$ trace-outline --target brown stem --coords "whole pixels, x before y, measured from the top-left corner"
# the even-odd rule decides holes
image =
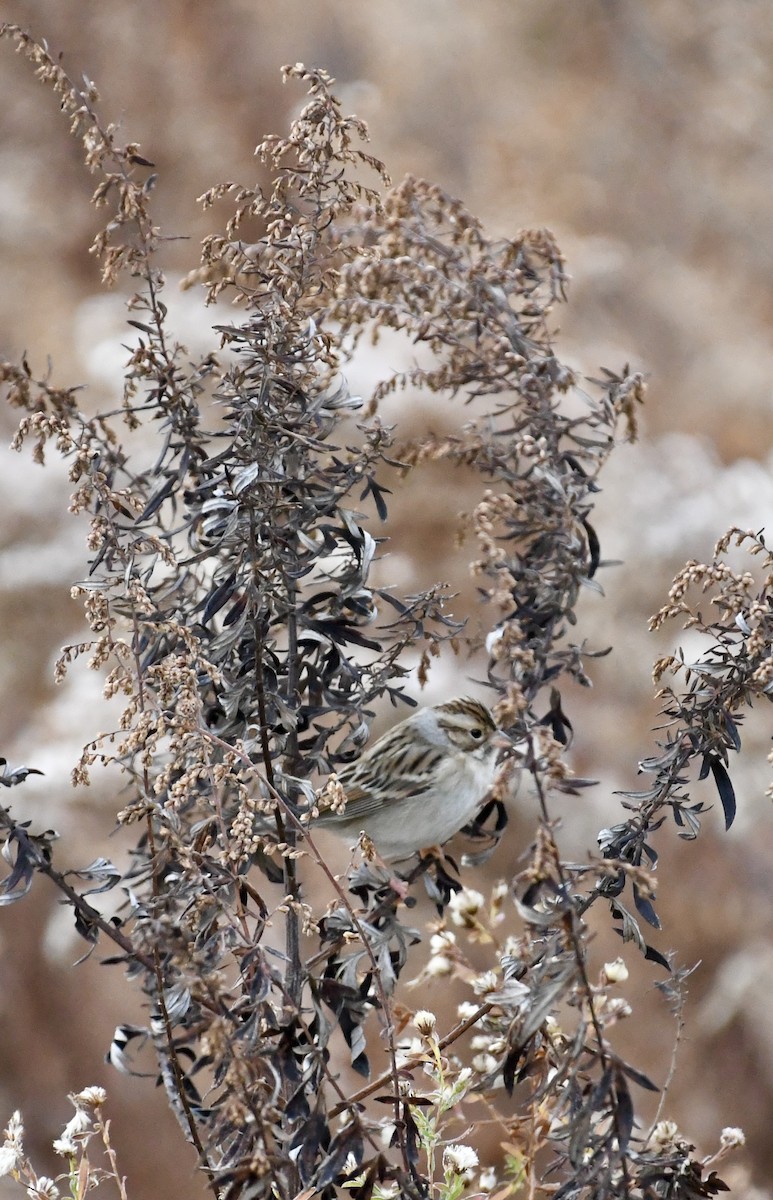
[[[329,1114],[331,1119],[335,1118],[347,1109],[360,1103],[389,1082],[392,1072],[388,1070],[354,1094],[344,1103],[338,1105],[331,1109]],[[493,1005],[487,1002],[482,1005],[468,1018],[458,1024],[447,1034],[438,1040],[438,1050],[441,1052],[454,1042],[492,1009]],[[424,1055],[416,1055],[406,1060],[401,1070],[406,1072],[421,1064],[424,1060]]]

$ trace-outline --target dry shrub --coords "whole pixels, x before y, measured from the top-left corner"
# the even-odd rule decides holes
[[[736,804],[727,768],[745,706],[771,692],[771,559],[761,535],[731,531],[710,564],[687,566],[657,620],[683,619],[709,638],[699,662],[662,661],[664,732],[656,754],[640,764],[652,786],[624,797],[620,823],[600,833],[601,855],[579,863],[561,860],[551,797],[588,787],[565,763],[573,726],[560,698],[563,680],[586,685],[594,649],[575,637],[577,599],[604,564],[591,520],[598,478],[619,436],[634,437],[644,381],[626,369],[583,382],[554,355],[549,314],[564,297],[564,263],[552,235],[538,228],[495,243],[461,203],[421,179],[390,186],[383,167],[363,150],[365,127],[342,112],[323,70],[286,69],[310,94],[287,136],[266,138],[257,149],[273,181],[269,189],[219,184],[203,200],[234,207],[223,233],[209,237],[188,284],[234,300],[239,316],[217,328],[220,343],[194,362],[169,333],[159,255],[163,242],[150,211],[154,165],[99,118],[94,85],[75,85],[43,45],[12,25],[2,28],[56,95],[98,181],[93,201],[110,215],[93,246],[108,285],[127,274],[133,281],[129,324],[138,335],[127,365],[121,407],[89,415],[75,390],[36,379],[25,361],[0,367],[10,403],[23,411],[15,446],[31,441],[41,464],[51,442],[69,463],[74,509],[91,515],[89,577],[77,585],[93,636],[64,650],[59,672],[84,655],[124,706],[118,728],[89,739],[73,777],[85,783],[95,762],[115,765],[123,775],[117,822],[138,832],[128,872],[101,857],[77,872],[54,867],[53,837],[2,811],[11,870],[2,887],[5,902],[20,899],[43,873],[71,906],[86,943],[109,943],[148,1007],[147,1027],[121,1027],[110,1054],[127,1071],[135,1041],[149,1041],[170,1104],[215,1196],[457,1196],[473,1185],[498,1197],[549,1190],[555,1197],[710,1196],[725,1187],[712,1166],[737,1138],[705,1160],[671,1122],[636,1123],[637,1094],[655,1085],[615,1049],[613,1028],[631,1007],[614,993],[627,975],[622,961],[594,964],[585,914],[605,905],[618,932],[663,970],[669,964],[642,931],[656,927],[654,833],[670,819],[683,837],[696,837],[703,805],[691,799],[691,778],[712,776],[729,825]],[[404,923],[399,892],[364,844],[347,880],[335,875],[317,847],[312,819],[326,780],[362,748],[377,701],[406,704],[406,662],[417,656],[421,681],[445,642],[459,655],[483,648],[454,618],[443,586],[408,596],[369,581],[392,476],[426,462],[463,463],[480,477],[480,500],[468,520],[476,547],[471,569],[489,614],[485,687],[539,816],[525,867],[486,897],[460,884],[453,859],[427,857],[406,876],[410,886],[422,879],[438,911],[428,936]],[[422,365],[384,381],[366,406],[349,392],[342,370],[360,340],[396,328],[430,351]],[[463,398],[470,417],[455,433],[406,440],[378,419],[378,401],[400,387]],[[407,967],[414,980],[451,976],[469,990],[457,1023],[443,1031],[399,979]],[[509,771],[468,833],[475,844],[466,861],[478,863],[505,837]],[[323,876],[336,899],[319,911],[298,877]],[[125,896],[108,919],[86,897],[122,886]],[[485,1128],[496,1130],[497,1161],[479,1165],[476,1140]],[[730,539],[756,556],[757,573],[728,564]],[[679,1015],[686,976],[677,970],[663,987]],[[28,769],[6,769],[4,785],[23,784]],[[472,968],[471,949],[485,948],[488,969]],[[713,606],[710,619],[689,598],[695,591]],[[387,1070],[370,1065],[376,1046],[386,1051]]]

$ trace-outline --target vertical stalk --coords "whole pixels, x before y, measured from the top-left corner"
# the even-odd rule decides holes
[[[300,1010],[303,985],[303,973],[300,950],[300,921],[298,907],[300,896],[296,860],[292,854],[284,858],[285,889],[290,901],[286,925],[286,952],[287,956],[286,989],[293,1004]],[[295,582],[286,576],[285,582],[288,605],[287,623],[288,635],[288,672],[287,676],[288,704],[292,707],[298,684],[298,659],[296,605],[297,600]],[[288,735],[285,758],[291,774],[296,772],[298,763],[298,742],[297,731],[295,727]],[[292,852],[297,844],[297,831],[294,822],[288,822],[285,833],[287,843]],[[287,798],[294,806],[295,796]]]

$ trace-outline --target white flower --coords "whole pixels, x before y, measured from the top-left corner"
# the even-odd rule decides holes
[[[53,1148],[55,1153],[63,1157],[74,1157],[77,1153],[77,1146],[73,1140],[63,1136],[62,1138],[56,1139],[53,1143]]]
[[[504,1038],[496,1036],[492,1034],[485,1034],[472,1038],[470,1043],[471,1049],[478,1051],[485,1051],[493,1055],[504,1053],[506,1046],[506,1042]]]
[[[609,1000],[605,1006],[605,1013],[610,1020],[620,1020],[630,1016],[633,1010],[628,1001],[621,997],[617,997]]]
[[[492,992],[497,990],[499,983],[497,972],[490,970],[476,977],[472,982],[473,991],[478,995],[484,995],[488,992]]]
[[[439,933],[432,934],[430,938],[430,953],[433,955],[446,953],[454,947],[456,942],[456,935],[451,931],[445,930]]]
[[[480,1172],[479,1179],[479,1187],[481,1191],[488,1192],[492,1191],[496,1187],[498,1180],[495,1172],[492,1167],[487,1167]]]
[[[26,1189],[29,1200],[58,1200],[60,1192],[53,1179],[43,1176],[37,1178],[36,1183],[30,1186]]]
[[[624,961],[620,956],[614,960],[603,965],[603,976],[605,981],[611,983],[620,983],[624,982],[628,979],[629,975],[628,969]]]
[[[64,1129],[63,1136],[70,1136],[74,1137],[79,1136],[91,1130],[93,1122],[91,1115],[82,1108],[76,1108],[76,1112]]]
[[[76,1107],[81,1105],[89,1107],[97,1108],[104,1104],[107,1098],[107,1092],[101,1087],[94,1085],[85,1088],[80,1092],[71,1096],[70,1098]]]
[[[5,1130],[4,1144],[0,1149],[0,1176],[8,1175],[17,1168],[23,1157],[23,1128],[20,1111],[15,1111],[12,1115]]]
[[[20,1150],[22,1146],[23,1130],[23,1125],[20,1111],[16,1110],[12,1114],[5,1131],[5,1139],[7,1143],[12,1143],[18,1146]]]
[[[432,956],[429,960],[425,969],[425,973],[430,976],[441,976],[451,974],[453,965],[451,961],[447,956],[438,954]]]
[[[509,885],[503,880],[499,880],[492,886],[491,898],[489,907],[490,917],[492,924],[497,924],[504,920],[505,915],[503,909],[503,904],[509,893]]]
[[[742,1129],[738,1127],[726,1127],[721,1131],[720,1140],[720,1145],[724,1148],[728,1149],[746,1145],[745,1135]]]
[[[427,1037],[434,1031],[437,1021],[435,1014],[427,1010],[420,1010],[415,1013],[413,1023],[423,1037]]]
[[[457,1005],[457,1013],[459,1020],[463,1022],[469,1020],[477,1014],[480,1006],[468,1001],[463,1001]]]
[[[485,902],[484,896],[479,891],[463,888],[453,894],[448,904],[448,909],[453,923],[457,926],[471,927],[475,925],[475,919]]]
[[[498,1063],[495,1057],[489,1053],[484,1052],[474,1056],[472,1060],[472,1066],[480,1075],[488,1075],[497,1069]]]
[[[460,1144],[447,1146],[443,1152],[443,1166],[445,1171],[450,1174],[461,1175],[473,1170],[478,1164],[478,1155],[471,1147]]]
[[[64,1129],[61,1137],[53,1142],[54,1152],[64,1157],[70,1157],[76,1154],[78,1149],[76,1141],[85,1142],[93,1131],[93,1125],[92,1116],[82,1108],[76,1108],[75,1114]]]
[[[4,1176],[9,1174],[17,1168],[20,1160],[20,1155],[18,1150],[14,1147],[7,1144],[0,1148],[0,1176]]]
[[[679,1136],[678,1126],[672,1121],[665,1120],[657,1123],[653,1129],[650,1141],[656,1146],[663,1147],[667,1147],[673,1145],[677,1140]]]

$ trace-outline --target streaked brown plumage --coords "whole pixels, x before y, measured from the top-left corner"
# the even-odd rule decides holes
[[[416,712],[397,725],[365,751],[359,759],[337,773],[348,799],[343,813],[324,812],[317,823],[352,841],[364,830],[386,861],[399,861],[430,845],[442,844],[471,819],[492,788],[497,772],[497,752],[506,739],[499,733],[490,710],[483,703],[472,698],[459,698]]]

